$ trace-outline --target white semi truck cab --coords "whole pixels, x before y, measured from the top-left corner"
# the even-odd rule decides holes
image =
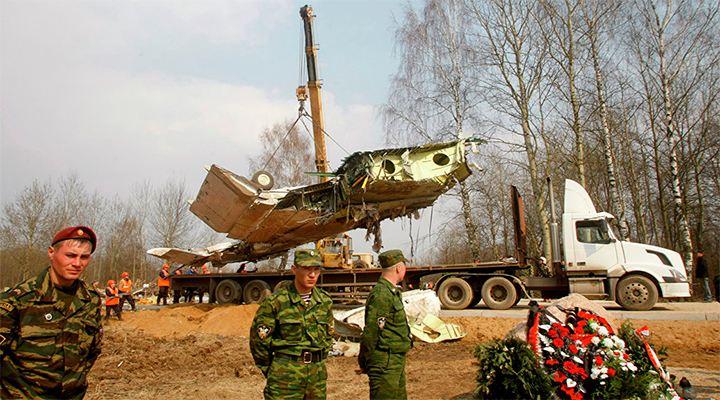
[[[619,240],[608,223],[615,217],[607,212],[597,212],[593,203],[585,189],[575,181],[567,179],[565,185],[564,211],[562,215],[562,247],[565,260],[559,260],[555,255],[556,272],[566,276],[569,293],[580,293],[591,299],[604,299],[616,301],[625,308],[631,310],[646,310],[652,308],[659,298],[690,297],[689,285],[683,261],[679,253],[665,248]],[[561,247],[554,243],[553,249]]]

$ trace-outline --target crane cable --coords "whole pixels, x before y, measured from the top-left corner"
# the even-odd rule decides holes
[[[274,151],[271,156],[266,162],[262,169],[262,170],[266,170],[266,169],[270,162],[271,162],[278,151],[282,146],[289,135],[295,127],[300,119],[302,115],[301,113],[298,117],[287,132]]]

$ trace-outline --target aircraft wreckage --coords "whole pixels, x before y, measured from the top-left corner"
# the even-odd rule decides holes
[[[429,206],[456,183],[465,180],[471,173],[466,160],[466,146],[478,143],[480,139],[468,138],[446,143],[432,144],[416,147],[397,148],[355,153],[346,158],[336,172],[325,182],[306,186],[275,189],[267,188],[262,179],[249,180],[216,165],[211,166],[195,200],[191,202],[190,210],[214,230],[236,240],[202,249],[187,249],[156,248],[148,250],[148,254],[186,265],[212,262],[217,266],[233,262],[252,261],[273,257],[297,246],[359,228],[365,228],[376,237],[374,250],[380,249],[379,224],[382,220],[414,215],[418,210]]]

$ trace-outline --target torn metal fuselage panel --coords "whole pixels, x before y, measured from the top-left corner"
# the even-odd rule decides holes
[[[361,227],[369,227],[385,219],[411,215],[418,210],[429,206],[456,183],[465,180],[471,173],[465,160],[465,147],[468,139],[446,143],[354,153],[345,159],[333,178],[323,183],[299,187],[263,191],[248,180],[216,165],[211,167],[190,210],[214,230],[238,241],[236,245],[221,251],[213,257],[220,263],[261,259],[276,255],[297,246]]]

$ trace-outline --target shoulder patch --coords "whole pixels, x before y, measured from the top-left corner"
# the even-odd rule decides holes
[[[0,302],[0,308],[1,308],[9,312],[12,312],[14,308],[10,303],[6,302]]]
[[[267,338],[270,332],[270,328],[264,325],[259,325],[257,329],[257,332],[260,339],[264,339]]]
[[[381,331],[384,327],[386,322],[386,318],[385,317],[381,317],[379,318],[378,319],[378,326]]]

